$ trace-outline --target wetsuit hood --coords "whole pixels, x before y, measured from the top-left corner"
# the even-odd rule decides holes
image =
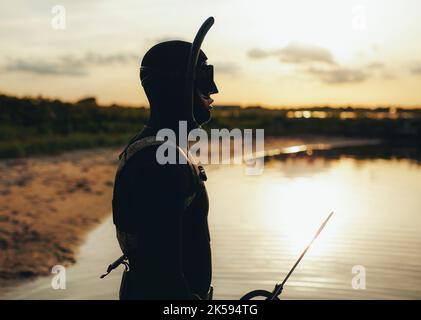
[[[218,92],[213,76],[213,66],[207,64],[207,55],[199,48],[204,37],[202,25],[193,43],[178,40],[162,42],[152,47],[145,55],[142,60],[140,70],[140,80],[150,104],[151,114],[149,125],[158,128],[178,128],[178,121],[183,120],[187,121],[190,130],[210,120],[210,112],[201,101],[201,96],[206,98],[213,94]],[[201,41],[196,40],[201,33]]]

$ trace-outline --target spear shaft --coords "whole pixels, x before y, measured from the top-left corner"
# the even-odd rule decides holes
[[[286,276],[284,280],[280,284],[276,284],[275,288],[273,292],[273,298],[279,296],[282,292],[284,284],[285,284],[296,268],[308,250],[316,239],[320,234],[333,214],[333,212],[331,212],[320,227],[311,241],[304,250],[289,272]]]
[[[295,263],[282,282],[276,284],[272,292],[264,290],[255,290],[250,292],[243,296],[240,300],[250,300],[256,297],[264,297],[268,300],[279,300],[278,296],[282,293],[283,287],[286,282],[292,274],[304,256],[315,240],[320,234],[332,216],[334,212],[331,212],[319,228],[314,237],[301,254],[298,259]]]

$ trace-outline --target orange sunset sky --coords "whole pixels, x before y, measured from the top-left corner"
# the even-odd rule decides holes
[[[96,96],[100,104],[117,103],[131,105],[143,105],[148,104],[138,81],[139,62],[148,48],[160,41],[172,39],[192,40],[202,21],[212,14],[216,21],[202,47],[215,67],[216,79],[221,93],[215,97],[215,104],[263,105],[267,106],[328,104],[333,105],[376,105],[391,104],[407,106],[421,105],[421,2],[417,0],[379,0],[257,1],[223,0],[202,1],[198,0],[176,1],[163,0],[121,1],[101,0],[81,1],[15,0],[13,4],[3,1],[0,6],[0,92],[17,95],[39,95],[73,101],[85,96]],[[65,9],[65,29],[53,28],[57,3]]]

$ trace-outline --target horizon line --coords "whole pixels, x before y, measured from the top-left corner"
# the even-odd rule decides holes
[[[318,108],[327,108],[340,109],[349,108],[356,109],[360,108],[367,109],[380,109],[385,108],[408,109],[408,110],[415,109],[421,109],[421,104],[411,104],[377,103],[346,103],[340,104],[318,103],[311,104],[305,103],[283,104],[275,105],[259,103],[254,103],[244,104],[227,102],[229,103],[222,103],[214,104],[214,107],[232,107],[244,109],[251,108],[258,108],[274,110],[293,109]],[[1,91],[0,92],[0,96],[5,96],[14,97],[20,99],[38,99],[54,101],[54,100],[58,100],[64,103],[70,103],[75,104],[84,100],[91,99],[95,99],[96,106],[103,107],[111,107],[113,106],[129,108],[150,108],[149,104],[134,104],[121,102],[97,103],[98,97],[86,95],[76,99],[71,99],[67,100],[59,97],[54,97],[40,94],[36,95],[32,95],[22,94],[23,95],[11,94]]]

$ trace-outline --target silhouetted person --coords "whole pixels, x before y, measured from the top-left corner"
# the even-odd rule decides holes
[[[113,198],[113,216],[121,249],[128,258],[131,270],[124,273],[120,293],[120,299],[191,299],[197,297],[207,300],[212,276],[210,239],[207,219],[208,211],[208,198],[204,183],[205,177],[191,159],[187,157],[187,164],[158,164],[155,154],[159,146],[154,138],[159,129],[170,128],[178,134],[179,120],[187,121],[189,130],[196,128],[210,119],[211,100],[210,95],[218,92],[213,79],[213,67],[206,64],[207,56],[200,50],[195,74],[193,106],[186,105],[186,73],[192,43],[180,41],[168,41],[156,45],[147,52],[141,63],[140,79],[150,104],[150,118],[148,123],[140,133],[132,139],[121,155],[120,167],[116,175]],[[177,155],[186,158],[186,154],[177,147]]]

